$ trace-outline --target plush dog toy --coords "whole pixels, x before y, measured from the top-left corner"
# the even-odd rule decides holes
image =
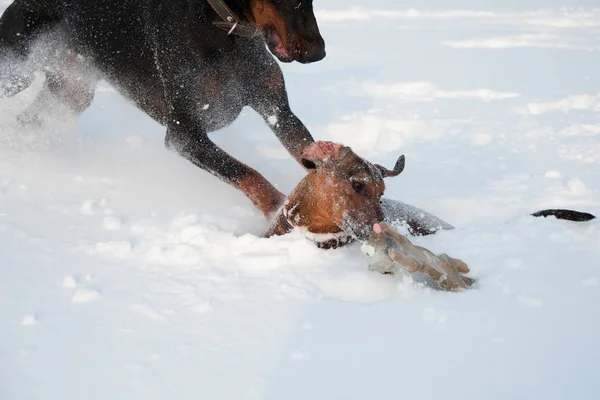
[[[367,257],[370,269],[386,274],[395,274],[402,271],[412,274],[424,274],[435,282],[437,288],[449,291],[456,291],[469,288],[476,281],[463,275],[471,271],[462,260],[452,258],[445,254],[437,255],[426,249],[412,244],[407,238],[396,231],[387,222],[382,222],[373,225],[373,235],[360,247]]]

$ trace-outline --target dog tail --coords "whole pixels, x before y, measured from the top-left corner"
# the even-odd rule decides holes
[[[583,222],[592,220],[596,218],[595,216],[589,213],[581,212],[572,210],[562,209],[548,209],[533,213],[532,216],[537,217],[544,217],[553,216],[560,219],[578,222]]]

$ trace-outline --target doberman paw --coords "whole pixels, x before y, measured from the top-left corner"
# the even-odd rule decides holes
[[[342,146],[342,145],[333,142],[327,141],[316,141],[306,148],[302,154],[302,158],[316,164],[322,163],[328,161],[332,157],[334,157]]]

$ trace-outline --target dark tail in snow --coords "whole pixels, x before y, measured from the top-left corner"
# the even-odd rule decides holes
[[[575,211],[571,210],[561,209],[548,209],[533,213],[532,216],[537,217],[544,217],[553,216],[560,219],[578,222],[590,221],[596,218],[594,215],[588,213]]]

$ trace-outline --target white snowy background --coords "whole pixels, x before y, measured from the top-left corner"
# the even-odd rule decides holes
[[[283,65],[292,108],[318,139],[342,142],[373,161],[392,166],[398,154],[406,153],[407,167],[403,175],[388,182],[386,196],[414,204],[452,223],[457,229],[413,242],[467,261],[480,287],[460,294],[434,292],[403,279],[369,273],[357,245],[334,251],[319,250],[297,233],[274,239],[259,238],[268,224],[243,195],[163,148],[164,130],[103,83],[94,102],[78,121],[63,121],[45,134],[15,131],[15,117],[31,99],[40,83],[13,99],[0,99],[0,400],[77,399],[442,399],[598,399],[600,378],[600,222],[576,223],[527,216],[541,208],[564,207],[600,214],[600,4],[596,1],[478,1],[314,0],[318,21],[327,44],[328,58],[313,65]],[[304,176],[260,118],[248,109],[233,125],[210,136],[222,147],[257,169],[286,193]]]

